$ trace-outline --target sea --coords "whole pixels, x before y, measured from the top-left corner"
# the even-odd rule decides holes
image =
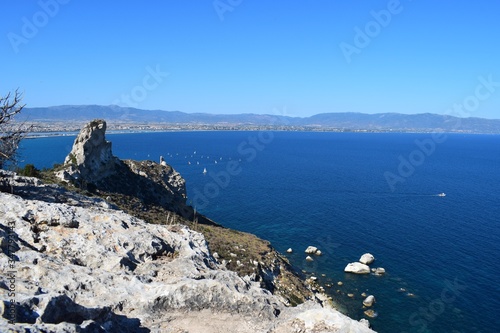
[[[275,248],[289,258],[292,264],[307,275],[314,275],[336,301],[341,311],[355,319],[367,318],[377,332],[498,332],[500,325],[500,224],[500,135],[488,135],[421,133],[358,133],[255,131],[192,131],[115,134],[107,134],[107,140],[111,141],[114,155],[126,159],[159,161],[160,155],[185,178],[189,201],[196,209],[224,226],[252,233],[271,242]],[[22,164],[30,163],[41,169],[62,162],[71,149],[75,136],[58,136],[23,140],[20,147]],[[358,260],[363,253],[372,253],[376,259],[371,267],[383,267],[387,274],[380,276],[343,273],[347,264]],[[368,318],[364,313],[362,293],[375,296],[375,318]],[[318,247],[323,253],[311,262],[305,260],[305,249],[310,245]]]

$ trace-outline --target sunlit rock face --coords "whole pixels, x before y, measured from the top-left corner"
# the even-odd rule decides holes
[[[94,120],[84,126],[75,140],[71,151],[64,161],[64,165],[71,165],[75,168],[69,172],[74,177],[81,177],[92,182],[97,181],[109,175],[114,171],[116,159],[112,153],[112,143],[105,140],[106,122],[103,120]]]

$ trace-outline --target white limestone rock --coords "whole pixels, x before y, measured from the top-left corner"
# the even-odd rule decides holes
[[[369,266],[366,265],[359,262],[352,262],[354,263],[350,263],[345,267],[344,272],[356,274],[369,274],[370,272],[370,270]]]
[[[73,166],[63,171],[58,176],[64,180],[82,178],[92,182],[97,181],[108,176],[113,172],[116,159],[112,154],[111,142],[105,140],[106,122],[103,120],[94,120],[83,127],[75,140],[71,151],[65,159],[64,164]]]
[[[370,265],[375,259],[373,255],[369,253],[364,253],[359,260],[359,262],[366,265]]]
[[[360,323],[364,325],[368,328],[370,327],[370,323],[367,319],[363,318],[359,320]]]
[[[363,305],[366,307],[371,307],[375,302],[375,297],[372,295],[368,295],[370,296],[367,296],[363,302]]]
[[[317,247],[312,246],[308,246],[306,250],[305,249],[305,253],[310,254],[315,254],[318,249],[317,248]]]

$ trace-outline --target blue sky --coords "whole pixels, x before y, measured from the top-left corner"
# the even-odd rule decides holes
[[[453,104],[471,103],[462,115],[500,119],[500,80],[500,1],[453,1],[409,0],[374,1],[292,0],[288,1],[240,0],[193,1],[181,0],[147,1],[44,0],[38,1],[4,0],[0,25],[1,78],[0,95],[18,88],[24,92],[24,100],[30,107],[69,104],[116,104],[141,108],[214,113],[260,113],[305,116],[327,112],[353,112],[376,113],[384,112],[449,114]],[[483,87],[480,101],[473,99],[481,82],[479,77],[493,82],[488,89]]]

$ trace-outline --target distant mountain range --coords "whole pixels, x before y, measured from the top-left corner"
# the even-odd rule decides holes
[[[435,131],[481,133],[500,133],[500,119],[464,118],[426,113],[413,115],[394,113],[367,114],[359,113],[327,113],[306,117],[295,117],[276,115],[244,114],[229,114],[187,113],[176,111],[152,110],[143,110],[134,108],[114,106],[84,105],[69,106],[62,106],[27,108],[23,109],[23,118],[30,122],[82,122],[100,118],[110,122],[155,124],[159,123],[205,125],[267,126],[312,127],[319,129],[363,130],[374,131]]]

